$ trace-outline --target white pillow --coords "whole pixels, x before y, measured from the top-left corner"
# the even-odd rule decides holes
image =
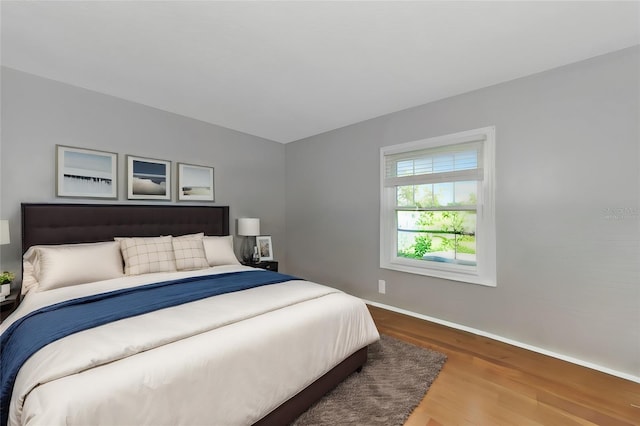
[[[161,237],[146,237],[118,238],[114,239],[119,242],[125,267],[124,271],[126,275],[136,275],[155,272],[172,272],[176,271],[175,260],[171,236],[165,236]]]
[[[204,248],[209,266],[214,266],[234,264],[240,264],[233,250],[233,236],[229,235],[230,236],[205,236],[203,239]]]
[[[173,238],[172,242],[177,270],[195,270],[207,268],[209,267],[205,253],[203,243],[203,233],[198,234],[192,234]]]
[[[119,244],[115,242],[101,242],[97,243],[72,244],[52,246],[36,246],[29,249],[23,258],[27,264],[25,268],[25,279],[23,279],[23,293],[35,288],[39,291],[44,291],[57,288],[116,278],[123,276],[122,259],[120,252]]]
[[[37,280],[37,275],[36,270],[39,269],[39,264],[37,254],[37,248],[40,246],[31,246],[23,256],[23,270],[21,294],[23,295],[30,291],[37,291],[39,284]]]

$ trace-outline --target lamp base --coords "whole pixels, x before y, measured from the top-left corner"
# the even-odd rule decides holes
[[[253,246],[250,241],[251,237],[247,236],[246,236],[243,241],[241,248],[241,255],[243,263],[252,263],[253,261]]]

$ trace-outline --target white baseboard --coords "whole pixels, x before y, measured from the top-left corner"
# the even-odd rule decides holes
[[[628,380],[638,383],[640,383],[640,376],[636,376],[615,370],[589,362],[557,353],[541,348],[517,341],[497,335],[463,325],[432,317],[410,311],[381,303],[362,299],[367,304],[391,311],[403,314],[456,329],[485,337],[511,345],[556,358],[565,361],[602,372]]]

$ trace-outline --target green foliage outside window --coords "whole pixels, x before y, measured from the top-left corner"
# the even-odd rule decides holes
[[[417,258],[422,258],[425,254],[431,250],[432,240],[429,235],[420,235],[415,238],[415,243],[413,247],[413,251]]]
[[[398,256],[419,259],[430,253],[458,258],[458,254],[475,255],[475,238],[476,216],[474,211],[439,210],[423,211],[417,209],[424,208],[436,208],[475,206],[476,202],[475,183],[471,182],[461,182],[457,183],[431,184],[397,186],[396,201],[399,207],[408,208],[398,212]],[[415,211],[408,210],[415,207]]]
[[[476,253],[475,248],[475,213],[460,211],[421,211],[419,212],[406,212],[416,217],[412,229],[405,230],[405,233],[411,233],[410,237],[399,238],[398,256],[420,259],[430,253],[451,253],[454,259],[461,253],[472,255]]]

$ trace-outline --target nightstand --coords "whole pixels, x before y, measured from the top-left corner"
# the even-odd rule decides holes
[[[267,270],[278,272],[278,262],[276,261],[259,261],[261,262],[253,263],[247,263],[243,262],[242,264],[244,265]]]
[[[5,318],[14,311],[18,304],[19,289],[13,289],[10,294],[6,298],[6,299],[0,302],[0,322],[4,321]]]

